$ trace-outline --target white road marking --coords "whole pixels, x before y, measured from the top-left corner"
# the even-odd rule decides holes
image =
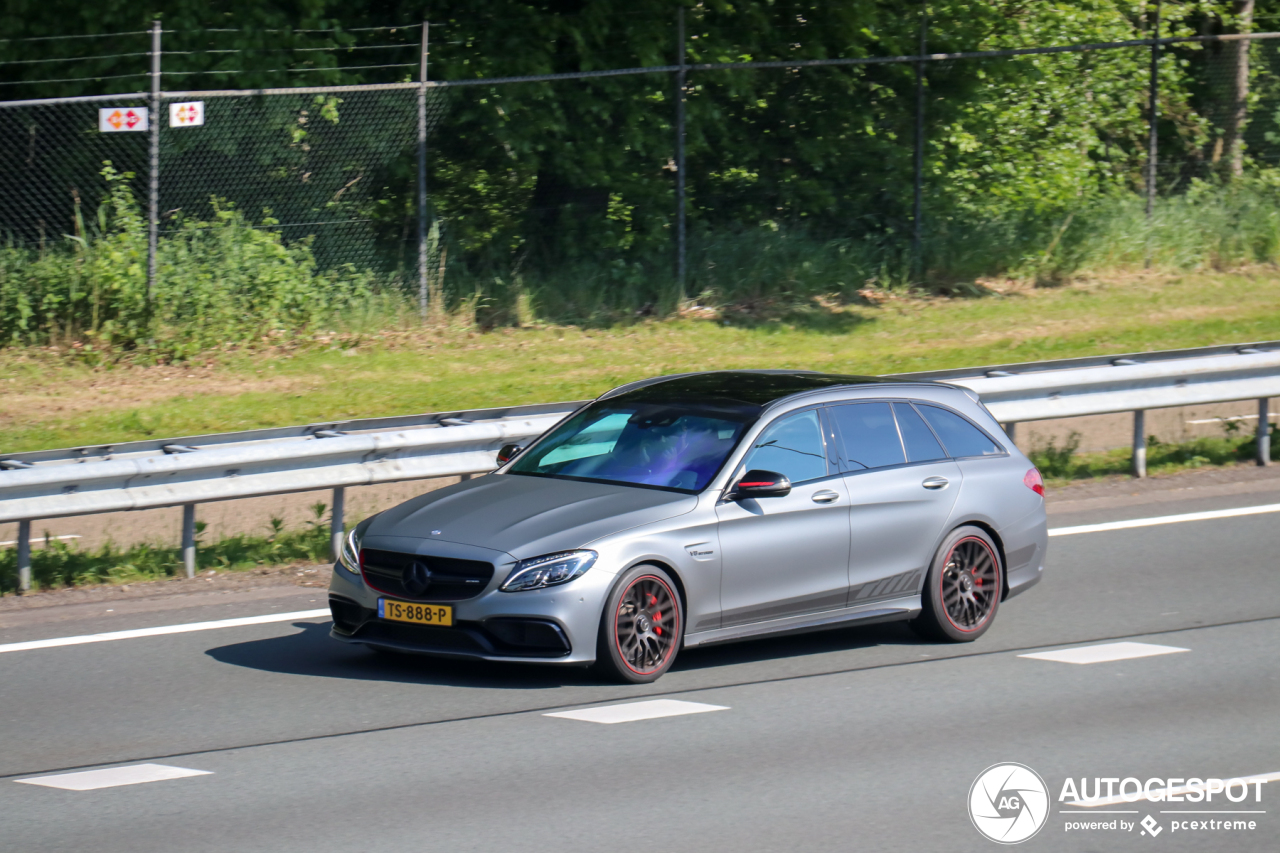
[[[47,543],[50,539],[60,541],[83,538],[79,535],[61,535],[61,536],[33,538],[29,540],[32,543]],[[4,541],[0,542],[0,547],[18,545],[18,540]]]
[[[661,699],[606,706],[599,706],[580,710],[543,714],[548,716],[606,724],[611,724],[723,710],[729,710],[727,706],[722,706],[668,699]]]
[[[248,617],[128,630],[14,643],[0,645],[0,653],[67,646],[192,632],[314,618],[331,615],[328,608]]]
[[[1148,800],[1152,802],[1163,802],[1166,793],[1179,796],[1201,789],[1190,785],[1182,785],[1171,788],[1153,789],[1148,795],[1145,791],[1135,799],[1116,796],[1089,801],[1079,801],[1073,804],[1064,803],[1063,805],[1077,805],[1083,808],[1092,809],[1098,807],[1132,803],[1144,800]],[[1242,781],[1247,785],[1251,785],[1256,782],[1265,783],[1280,780],[1280,771],[1243,777],[1230,777],[1229,781],[1233,782]]]
[[[1088,664],[1140,658],[1189,651],[1188,649],[1161,645],[1132,642],[1117,642],[1111,643],[1073,648],[1041,653],[1023,654],[1018,657],[1075,664]]]
[[[1265,505],[1164,516],[1049,529],[1047,533],[1050,537],[1117,530],[1176,523],[1217,519],[1280,512],[1280,504]]]
[[[211,771],[197,770],[151,763],[14,780],[20,783],[76,791],[84,791],[204,775],[213,775]]]
[[[1235,416],[1219,417],[1191,420],[1186,421],[1187,424],[1199,424],[1218,423],[1245,420],[1258,420],[1258,414],[1253,415]],[[1272,418],[1277,416],[1275,412],[1270,412],[1267,417]]]
[[[0,645],[0,653],[75,645],[251,625],[296,619],[306,619],[329,615],[328,608],[306,611],[141,629],[15,643]],[[1049,529],[1049,537],[1127,529],[1147,526],[1280,512],[1280,504],[1267,505],[1221,510]]]

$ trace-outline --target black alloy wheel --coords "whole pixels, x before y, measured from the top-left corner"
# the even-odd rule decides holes
[[[654,681],[669,669],[679,648],[683,630],[683,613],[674,583],[665,571],[655,566],[638,566],[622,575],[608,601],[603,614],[596,664],[609,676],[631,683],[646,683]]]
[[[979,528],[966,525],[953,531],[941,545],[930,568],[922,597],[922,612],[911,624],[917,632],[928,638],[956,642],[969,642],[984,634],[994,619],[1003,589],[1001,564],[996,546],[987,533]]]

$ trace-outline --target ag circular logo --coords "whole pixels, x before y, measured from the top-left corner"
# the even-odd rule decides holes
[[[1049,795],[1043,779],[1031,768],[1017,763],[1001,763],[988,768],[976,778],[970,790],[968,805],[971,820],[980,833],[992,841],[1003,844],[1017,844],[1034,836],[1046,823],[1049,812]]]

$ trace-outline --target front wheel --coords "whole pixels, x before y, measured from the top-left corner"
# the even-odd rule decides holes
[[[969,642],[977,639],[989,628],[996,614],[1002,590],[1002,569],[995,544],[986,532],[976,526],[963,526],[953,531],[942,543],[930,567],[924,589],[921,614],[909,624],[916,632],[929,639],[954,642]]]
[[[652,565],[640,565],[628,571],[619,579],[604,608],[597,650],[597,667],[608,677],[628,683],[647,683],[655,681],[670,668],[678,652],[683,630],[683,613],[674,582],[664,570]]]

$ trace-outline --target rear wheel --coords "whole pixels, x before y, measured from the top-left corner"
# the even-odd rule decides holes
[[[606,676],[629,683],[646,683],[654,681],[669,669],[675,659],[683,634],[683,613],[674,582],[664,570],[652,565],[640,565],[626,572],[618,581],[604,608],[597,650],[597,666]]]
[[[967,642],[975,640],[989,628],[997,612],[1003,585],[1003,576],[997,548],[987,533],[977,526],[963,526],[953,531],[942,543],[931,565],[924,589],[921,614],[910,623],[917,633],[930,639],[954,642]]]

